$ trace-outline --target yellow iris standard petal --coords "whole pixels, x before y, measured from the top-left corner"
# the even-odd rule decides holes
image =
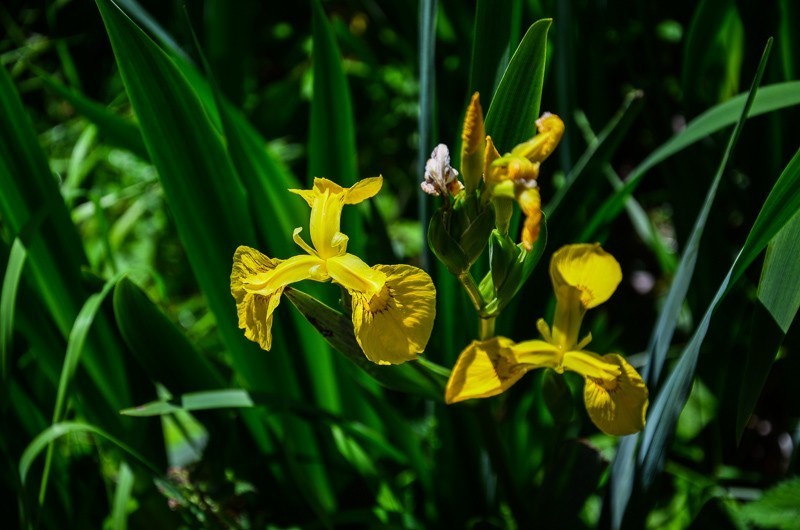
[[[271,330],[273,313],[280,301],[280,297],[286,285],[305,279],[323,281],[327,279],[324,262],[313,256],[298,256],[285,260],[272,259],[250,247],[239,246],[234,255],[231,277],[231,292],[236,301],[239,328],[245,330],[245,336],[250,340],[256,342],[265,350],[270,350],[272,341]]]
[[[462,351],[452,371],[445,390],[445,402],[450,404],[469,399],[491,397],[504,392],[520,379],[528,371],[522,366],[517,364],[511,349],[514,345],[512,340],[502,337],[496,337],[483,341],[474,341]]]
[[[386,274],[369,266],[355,255],[349,253],[327,259],[327,269],[332,279],[352,293],[357,293],[370,300],[383,289],[387,279]]]
[[[435,303],[436,291],[430,277],[423,270],[407,265],[377,265],[372,269],[385,277],[385,283],[382,289],[375,295],[368,297],[357,291],[352,291],[352,317],[357,340],[368,359],[378,364],[398,364],[415,359],[425,348],[430,337],[435,317],[436,307]]]
[[[580,299],[583,306],[588,309],[595,307],[609,299],[621,281],[622,275],[620,266],[614,257],[603,250],[598,243],[593,244],[577,244],[564,246],[554,254],[551,261],[550,270],[551,279],[557,296],[562,292],[561,288],[566,285],[576,288],[580,293]]]
[[[360,203],[376,195],[381,189],[383,182],[382,175],[361,180],[355,184],[350,188],[346,190],[345,203],[351,205]]]
[[[620,375],[611,381],[587,377],[584,390],[584,399],[588,415],[595,425],[605,433],[617,436],[629,435],[640,431],[644,428],[646,411],[648,406],[648,390],[638,372],[622,357],[616,354],[611,354],[601,357],[603,361],[616,366],[620,371]]]

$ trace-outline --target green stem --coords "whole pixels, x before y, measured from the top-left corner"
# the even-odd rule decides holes
[[[496,317],[480,317],[479,320],[479,340],[486,340],[495,336],[495,325]]]

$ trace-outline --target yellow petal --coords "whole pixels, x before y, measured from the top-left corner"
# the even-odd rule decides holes
[[[305,200],[310,207],[313,207],[314,200],[318,194],[313,190],[293,189],[289,189],[288,192],[301,196]]]
[[[483,341],[474,341],[462,351],[452,371],[445,390],[445,402],[450,404],[469,399],[490,397],[504,392],[520,379],[527,371],[526,366],[517,364],[511,349],[514,345],[513,341],[504,337],[496,337]]]
[[[332,181],[326,178],[315,177],[314,179],[313,190],[317,195],[321,195],[327,191],[330,195],[344,194],[347,189]]]
[[[540,164],[537,162],[533,162],[521,156],[507,155],[495,160],[489,167],[489,181],[495,183],[507,180],[514,181],[535,181],[538,176]]]
[[[558,348],[550,343],[542,340],[528,340],[512,345],[511,350],[514,359],[516,363],[526,365],[529,369],[542,368],[551,368],[560,372],[564,371],[560,369],[562,355]]]
[[[358,293],[369,300],[383,289],[387,279],[386,274],[369,266],[355,255],[347,253],[341,256],[329,258],[326,263],[328,272],[333,280],[344,287],[352,293]]]
[[[605,433],[617,436],[629,435],[640,431],[644,428],[646,412],[648,405],[648,390],[641,377],[635,369],[622,357],[616,354],[611,354],[601,357],[604,361],[617,366],[620,370],[620,375],[612,381],[608,381],[587,377],[584,390],[584,399],[588,415],[595,425]]]
[[[265,350],[270,350],[272,341],[271,330],[273,313],[280,301],[280,297],[286,285],[308,278],[324,281],[326,277],[324,270],[324,262],[312,256],[299,256],[285,260],[272,259],[250,247],[239,246],[234,255],[231,277],[231,292],[236,301],[239,328],[245,330],[245,336],[250,340],[256,342]]]
[[[346,245],[334,245],[334,239],[340,232],[341,215],[344,204],[344,193],[332,193],[328,188],[321,193],[317,194],[313,201],[309,225],[312,243],[322,259],[338,255],[346,250]]]
[[[581,302],[586,309],[595,307],[609,299],[621,281],[622,275],[620,266],[614,257],[603,250],[598,243],[593,244],[577,244],[564,246],[553,255],[550,266],[550,274],[557,296],[562,286],[566,285],[579,289]]]
[[[549,113],[544,113],[536,122],[538,133],[535,137],[528,141],[518,145],[512,150],[511,154],[524,157],[533,162],[540,163],[550,156],[557,146],[563,135],[565,127],[563,122],[557,115]]]
[[[617,364],[593,352],[576,350],[566,352],[563,357],[563,369],[575,372],[587,378],[608,382],[613,382],[620,376],[621,370]]]
[[[376,195],[381,189],[383,182],[382,175],[361,180],[345,191],[345,204],[356,204],[364,201]]]
[[[417,358],[418,354],[424,351],[432,331],[436,310],[436,291],[430,277],[422,269],[407,265],[377,265],[372,269],[386,277],[384,288],[372,297],[368,298],[358,293],[352,293],[352,316],[356,337],[362,349],[369,360],[378,364],[398,364]]]
[[[496,149],[490,136],[486,136],[485,142],[486,140],[484,155],[484,165],[483,169],[484,179],[488,179],[490,174],[489,168],[493,162],[501,157],[500,153]]]
[[[538,188],[521,187],[517,194],[517,199],[522,211],[526,216],[522,231],[522,243],[525,249],[530,251],[537,240],[540,232],[540,225],[542,216],[541,205],[541,198]]]

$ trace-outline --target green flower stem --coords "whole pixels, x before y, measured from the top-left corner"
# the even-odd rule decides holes
[[[496,317],[486,317],[482,316],[479,319],[479,340],[486,340],[495,336],[495,325]]]

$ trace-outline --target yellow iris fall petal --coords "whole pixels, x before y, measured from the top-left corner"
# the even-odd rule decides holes
[[[454,367],[446,388],[445,398],[448,403],[474,398],[488,397],[502,393],[522,377],[527,371],[538,368],[551,368],[560,373],[570,371],[580,374],[585,380],[584,397],[587,413],[594,424],[605,433],[620,436],[634,433],[643,429],[648,402],[648,390],[638,372],[620,355],[612,354],[602,356],[584,349],[591,340],[591,336],[578,340],[581,323],[586,310],[608,300],[621,280],[621,270],[617,261],[597,244],[589,245],[565,246],[553,255],[550,270],[556,297],[556,307],[552,331],[541,318],[536,325],[545,340],[532,340],[516,343],[504,337],[474,342],[463,351]]]
[[[366,296],[362,293],[352,292],[352,315],[356,337],[364,352],[370,360],[379,364],[399,364],[416,358],[424,349],[431,334],[436,309],[435,302],[435,290],[429,276],[419,268],[406,265],[378,265],[372,268],[386,278],[382,289],[371,297]]]
[[[331,280],[348,290],[353,301],[353,320],[356,336],[365,354],[371,361],[381,364],[397,364],[413,359],[424,350],[430,336],[435,315],[435,289],[429,276],[419,269],[404,265],[371,267],[356,256],[347,252],[348,237],[339,230],[343,205],[359,203],[377,194],[382,185],[382,176],[363,180],[346,189],[329,180],[316,178],[312,190],[289,190],[303,198],[311,208],[309,227],[312,245],[303,240],[300,228],[295,229],[292,238],[305,253],[285,260],[272,259],[251,248],[242,246],[236,249],[231,277],[231,291],[236,301],[240,328],[245,329],[245,336],[267,350],[271,349],[271,333],[272,317],[285,287],[298,281],[309,279],[321,282]]]

